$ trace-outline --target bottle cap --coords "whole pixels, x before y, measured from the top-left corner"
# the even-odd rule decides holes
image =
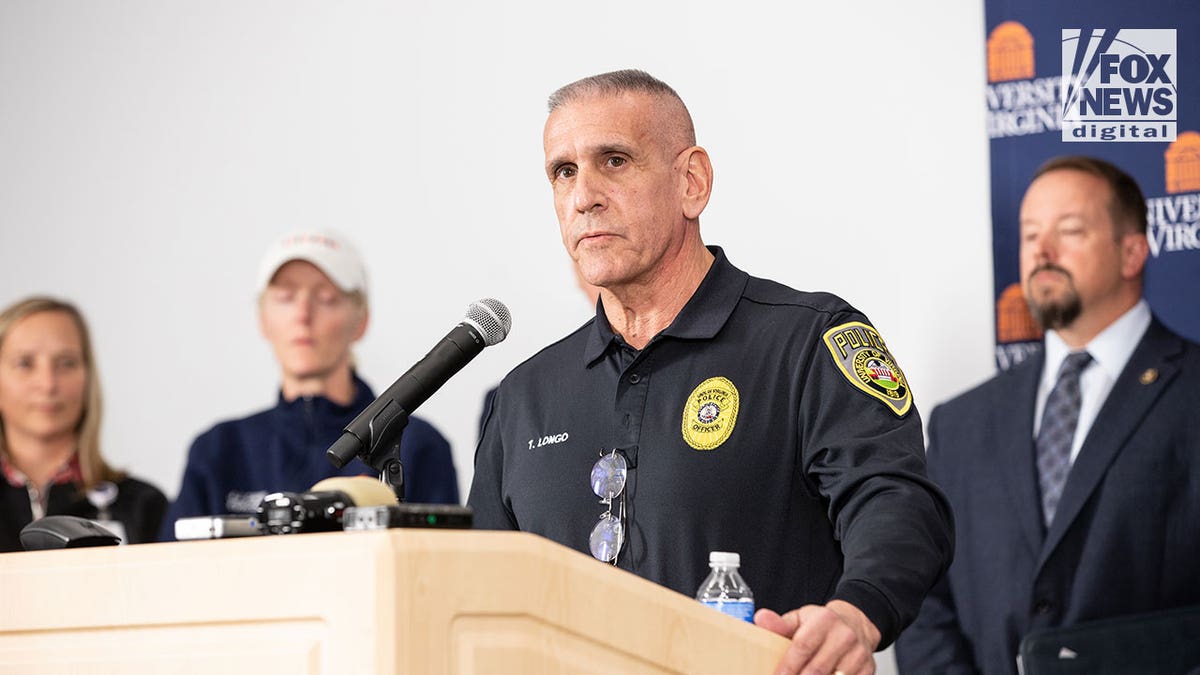
[[[709,561],[710,565],[719,564],[719,565],[740,566],[740,554],[735,552],[710,551]]]

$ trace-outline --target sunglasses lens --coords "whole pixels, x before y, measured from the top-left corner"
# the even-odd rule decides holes
[[[605,513],[594,527],[590,536],[590,551],[595,558],[604,562],[612,562],[618,554],[622,545],[624,537],[624,530],[621,520],[609,513]]]
[[[601,457],[595,464],[591,472],[591,485],[595,494],[603,499],[610,500],[619,494],[625,486],[627,470],[627,465],[623,455],[616,453],[611,453]]]

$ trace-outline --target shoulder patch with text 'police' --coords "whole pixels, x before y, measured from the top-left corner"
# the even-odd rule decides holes
[[[822,337],[839,369],[854,386],[887,404],[899,417],[909,412],[912,402],[912,396],[906,379],[878,333],[873,327],[861,322],[849,322],[827,330]]]
[[[705,380],[692,391],[687,400],[682,421],[682,437],[695,450],[712,450],[724,443],[730,436],[736,423],[739,406],[739,393],[731,381],[724,377],[713,377]]]

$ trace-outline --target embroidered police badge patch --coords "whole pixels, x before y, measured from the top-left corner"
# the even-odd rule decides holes
[[[682,437],[695,450],[712,450],[724,443],[730,437],[735,425],[739,407],[739,393],[731,381],[724,377],[712,377],[699,384],[688,397],[682,420]]]
[[[861,322],[849,322],[830,329],[824,333],[823,339],[840,370],[854,386],[885,403],[899,416],[905,415],[911,407],[912,397],[905,377],[888,350],[883,340],[874,328]]]

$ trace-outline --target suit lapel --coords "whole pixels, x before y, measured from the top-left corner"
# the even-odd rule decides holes
[[[1182,350],[1183,342],[1154,319],[1101,408],[1069,473],[1055,517],[1048,532],[1039,563],[1039,568],[1059,543],[1105,475],[1112,462],[1145,417],[1149,409],[1177,374],[1179,366],[1170,360]],[[1143,384],[1141,376],[1152,369],[1157,373],[1153,381]]]
[[[1010,381],[1007,396],[999,400],[993,413],[998,418],[994,427],[997,437],[996,447],[1000,448],[1000,470],[1008,487],[1007,493],[1013,498],[1013,513],[1034,556],[1041,549],[1044,532],[1040,507],[1041,503],[1033,447],[1033,420],[1038,382],[1044,359],[1044,352],[1040,351],[1009,371]]]

